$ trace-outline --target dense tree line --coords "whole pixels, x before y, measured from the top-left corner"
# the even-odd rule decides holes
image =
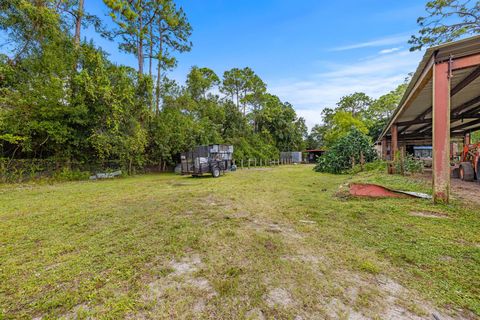
[[[102,20],[83,11],[84,1],[34,1],[18,0],[8,1],[0,0],[0,29],[8,35],[11,45],[11,55],[0,54],[0,151],[2,156],[14,159],[57,159],[66,161],[92,162],[117,160],[129,167],[150,164],[174,164],[179,153],[199,144],[230,143],[236,145],[235,157],[240,158],[256,157],[275,158],[280,150],[302,150],[306,131],[304,120],[296,115],[293,106],[268,93],[264,82],[249,68],[226,70],[221,79],[212,69],[193,66],[184,85],[180,85],[166,77],[165,72],[177,63],[172,53],[190,50],[189,37],[192,29],[182,9],[169,0],[138,1],[105,0],[115,25],[115,29],[107,30]],[[81,25],[93,24],[102,35],[118,40],[120,50],[133,54],[138,60],[138,70],[112,63],[103,51],[92,43],[81,42]],[[157,71],[155,76],[152,60],[157,60]],[[144,67],[144,61],[149,62],[148,73]]]
[[[353,127],[359,132],[369,137],[372,142],[376,140],[400,101],[406,89],[408,78],[404,83],[400,85],[394,90],[376,99],[370,97],[364,93],[358,92],[342,97],[338,103],[336,108],[324,108],[322,111],[322,117],[323,123],[320,125],[315,125],[308,136],[306,141],[307,147],[313,149],[322,147],[327,148],[331,147],[334,143],[348,134]]]
[[[377,137],[405,90],[405,84],[378,99],[373,99],[362,92],[344,96],[334,108],[324,108],[323,123],[313,127],[308,137],[304,120],[297,116],[293,106],[268,92],[266,83],[250,68],[234,68],[219,75],[207,67],[192,67],[183,86],[168,78],[166,73],[177,65],[176,55],[190,50],[192,28],[184,11],[171,0],[103,0],[113,24],[85,11],[83,0],[0,0],[0,31],[7,39],[0,57],[0,157],[11,159],[56,159],[68,162],[106,162],[114,160],[128,167],[150,164],[174,164],[178,153],[199,144],[226,143],[235,145],[235,158],[276,158],[279,151],[301,150],[305,148],[331,147],[335,142],[347,135],[352,127],[373,139]],[[427,11],[432,22],[427,24],[425,17],[419,20],[422,38],[418,38],[414,44],[419,46],[478,32],[478,5],[471,6],[469,1],[432,1],[427,3]],[[107,54],[90,42],[82,39],[82,29],[93,26],[96,32],[118,44],[119,49],[133,55],[139,64],[136,69],[119,65],[109,60]],[[463,27],[458,31],[454,25],[442,24],[453,12],[463,18]]]
[[[322,112],[323,123],[313,127],[306,141],[308,148],[330,147],[339,139],[345,136],[354,128],[361,133],[368,135],[372,140],[376,140],[400,101],[406,89],[409,78],[394,90],[375,100],[363,93],[355,93],[342,97],[335,108],[324,108]],[[426,15],[417,19],[419,30],[417,35],[412,35],[409,41],[411,51],[419,50],[423,48],[459,39],[463,37],[475,35],[480,33],[480,0],[431,0],[426,2],[425,9]]]

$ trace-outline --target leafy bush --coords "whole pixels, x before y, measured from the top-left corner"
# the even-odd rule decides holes
[[[369,162],[362,166],[359,164],[355,165],[354,169],[349,170],[349,173],[354,174],[358,173],[362,171],[367,172],[387,172],[387,162],[382,160],[374,160],[376,161]]]
[[[325,154],[319,158],[315,170],[318,172],[322,172],[338,174],[347,172],[348,170],[352,169],[352,158],[356,164],[361,162],[361,156],[363,153],[363,160],[367,163],[376,159],[376,153],[369,137],[355,128],[352,128],[347,135],[337,140]]]
[[[53,176],[54,179],[60,181],[74,181],[85,180],[89,178],[90,174],[88,171],[83,171],[76,169],[70,169],[65,167],[60,171],[56,172]]]
[[[424,169],[424,165],[422,160],[416,158],[412,155],[411,154],[407,154],[402,158],[398,153],[395,157],[394,163],[395,167],[395,172],[400,174],[409,175],[418,173],[422,173]]]

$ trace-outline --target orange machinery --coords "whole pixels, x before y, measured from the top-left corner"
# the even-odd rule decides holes
[[[459,178],[465,181],[472,181],[476,178],[479,182],[480,180],[480,143],[475,144],[465,144],[462,152],[461,161],[459,165]]]

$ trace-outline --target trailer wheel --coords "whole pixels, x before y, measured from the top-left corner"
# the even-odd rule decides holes
[[[475,173],[477,181],[480,182],[480,159],[478,159],[476,168]]]
[[[218,178],[220,175],[220,169],[218,167],[214,167],[213,169],[212,167],[212,174],[214,178]]]
[[[461,180],[466,181],[473,181],[474,179],[474,170],[472,164],[469,162],[462,162],[460,165],[460,176]]]
[[[458,167],[454,168],[451,171],[451,178],[459,179],[460,177],[460,168]]]

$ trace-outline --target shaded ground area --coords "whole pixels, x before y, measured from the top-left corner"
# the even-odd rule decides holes
[[[470,182],[462,181],[461,179],[457,179],[451,178],[451,191],[454,197],[459,199],[468,204],[476,205],[480,206],[480,183],[477,181]],[[415,178],[420,179],[427,183],[431,183],[432,179],[432,171],[428,171],[423,174]]]
[[[431,319],[434,315],[442,319],[475,319],[480,312],[480,245],[478,207],[455,202],[447,206],[432,206],[428,200],[412,199],[350,199],[337,196],[339,186],[352,181],[372,182],[404,190],[428,192],[426,181],[372,173],[349,177],[314,173],[311,166],[288,166],[267,170],[243,170],[218,179],[208,178],[197,179],[167,175],[149,175],[111,181],[84,182],[47,185],[0,186],[0,257],[0,318],[72,319],[97,318],[158,319],[170,318],[205,319]]]

